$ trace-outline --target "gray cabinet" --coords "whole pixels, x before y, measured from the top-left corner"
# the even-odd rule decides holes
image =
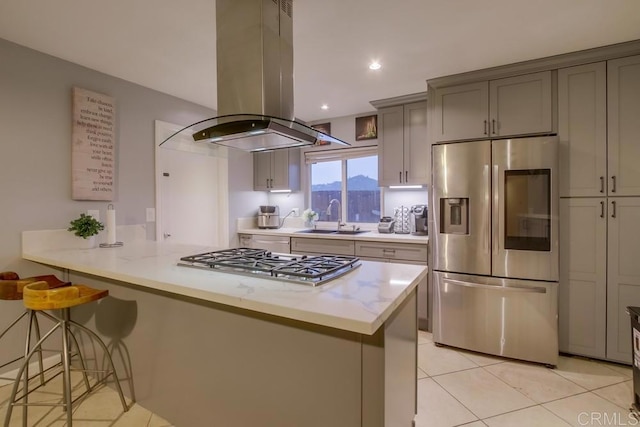
[[[427,102],[416,102],[408,104],[394,106],[378,109],[378,116],[379,185],[383,186],[396,185],[424,185],[429,183],[429,173],[430,155],[427,137]]]
[[[604,359],[606,355],[607,265],[607,231],[606,198],[570,198],[560,200],[560,275],[559,298],[559,349],[563,352]]]
[[[607,165],[607,81],[606,62],[601,62],[561,69],[558,72],[558,126],[560,168],[560,197],[601,197],[606,195]]]
[[[633,196],[640,195],[640,55],[608,61],[607,65],[608,81],[607,91],[608,123],[608,179],[609,195],[618,196]]]
[[[355,250],[355,245],[353,240],[333,239],[303,238],[291,237],[291,253],[296,254],[329,254],[354,256]]]
[[[550,133],[553,129],[553,106],[552,71],[546,71],[468,84],[438,88],[435,92],[432,139],[437,142],[500,137]]]
[[[640,197],[628,197],[640,195],[640,168],[637,163],[640,153],[640,55],[566,68],[558,70],[558,108],[560,151],[561,236],[560,337],[560,349],[567,352],[628,363],[631,359],[629,320],[625,310],[627,306],[640,304],[640,267],[636,254],[640,253]]]
[[[632,360],[631,349],[631,334],[629,317],[626,311],[626,306],[640,306],[640,263],[637,258],[640,253],[640,197],[609,197],[608,202],[607,275],[607,359],[631,364]]]
[[[254,190],[258,191],[283,190],[290,190],[295,191],[300,189],[300,149],[281,149],[276,151],[257,153],[253,153],[254,173]]]

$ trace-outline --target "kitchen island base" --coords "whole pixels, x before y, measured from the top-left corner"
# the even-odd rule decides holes
[[[68,280],[108,289],[111,297],[92,308],[80,307],[71,316],[100,332],[114,353],[117,370],[131,373],[132,380],[122,382],[126,393],[141,405],[178,426],[306,426],[368,426],[411,426],[416,410],[417,299],[415,289],[372,336],[266,314],[151,289],[124,282],[71,272]]]

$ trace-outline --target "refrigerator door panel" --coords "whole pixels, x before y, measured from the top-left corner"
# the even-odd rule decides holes
[[[558,234],[559,200],[557,173],[558,158],[557,149],[558,145],[556,136],[499,140],[492,141],[493,197],[492,250],[492,275],[501,277],[553,281],[558,281]]]
[[[491,141],[476,141],[432,146],[433,176],[432,204],[434,225],[430,232],[434,248],[434,269],[453,272],[464,272],[472,274],[491,274],[490,193]]]
[[[558,357],[557,297],[558,283],[471,276],[458,274],[434,272],[434,289],[435,295],[433,336],[434,342],[485,353],[552,365],[557,365]]]

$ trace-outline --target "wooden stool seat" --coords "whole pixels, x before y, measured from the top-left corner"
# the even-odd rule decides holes
[[[0,300],[22,300],[24,287],[30,283],[39,282],[44,282],[48,290],[71,285],[71,283],[62,281],[53,275],[43,275],[20,279],[16,273],[10,272],[0,273]]]
[[[23,289],[23,301],[26,308],[33,310],[50,310],[67,308],[80,305],[101,299],[108,296],[108,290],[99,290],[83,285],[72,285],[51,289],[46,281],[36,281],[25,285]]]

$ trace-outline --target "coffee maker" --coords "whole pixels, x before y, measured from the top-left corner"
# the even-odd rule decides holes
[[[411,225],[411,234],[416,235],[428,235],[427,217],[428,210],[426,205],[413,205],[410,210],[412,218]]]
[[[261,205],[258,211],[258,228],[263,229],[276,229],[280,227],[279,206]]]

